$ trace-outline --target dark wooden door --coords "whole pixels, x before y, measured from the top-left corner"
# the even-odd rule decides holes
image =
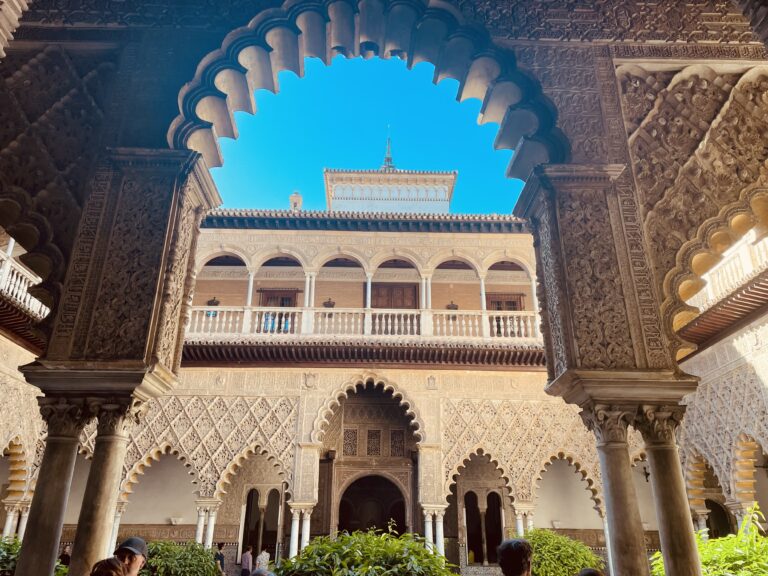
[[[418,309],[418,285],[414,284],[395,284],[373,283],[371,295],[372,303],[372,308],[395,309]]]
[[[516,293],[505,294],[503,293],[491,293],[486,295],[486,308],[490,311],[521,311],[524,307],[524,294]]]

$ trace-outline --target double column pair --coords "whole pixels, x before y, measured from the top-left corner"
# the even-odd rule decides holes
[[[203,544],[205,548],[212,548],[218,509],[221,503],[218,499],[212,499],[210,500],[197,500],[197,511],[198,515],[197,520],[195,538],[195,542],[199,544]]]
[[[309,542],[310,538],[311,520],[311,516],[314,505],[291,505],[292,516],[289,553],[289,558],[295,557],[299,551],[299,541],[301,544],[301,550],[303,550]]]
[[[650,471],[666,574],[673,576],[700,576],[701,572],[682,471],[675,439],[675,431],[683,416],[683,407],[676,405],[613,405],[596,403],[582,409],[581,415],[587,426],[595,433],[603,480],[608,537],[613,574],[649,574],[647,554],[637,498],[632,476],[627,438],[629,425],[633,425],[643,435]]]
[[[11,538],[15,536],[18,540],[22,541],[26,530],[29,514],[29,502],[5,502],[6,517],[1,538]]]
[[[138,418],[141,406],[132,398],[58,398],[44,397],[39,399],[41,413],[47,425],[46,445],[29,514],[27,529],[34,537],[23,544],[20,554],[16,574],[20,576],[36,576],[40,574],[52,574],[58,553],[59,542],[76,459],[79,438],[86,424],[93,418],[97,418],[97,432],[90,472],[87,481],[74,542],[70,570],[71,576],[86,576],[96,561],[111,554],[113,545],[112,539],[119,486],[130,427]]]
[[[423,506],[424,518],[424,535],[427,547],[431,550],[436,552],[441,555],[445,556],[444,535],[444,521],[445,507],[431,507]]]

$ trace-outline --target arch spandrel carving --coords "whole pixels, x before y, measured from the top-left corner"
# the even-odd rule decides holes
[[[313,443],[322,443],[329,426],[333,418],[334,413],[340,405],[340,400],[354,394],[358,386],[364,386],[368,383],[383,387],[384,393],[391,392],[393,397],[404,410],[407,417],[411,419],[412,431],[419,444],[427,441],[427,432],[424,425],[424,421],[416,406],[400,388],[393,382],[372,372],[366,372],[349,379],[341,386],[335,389],[329,398],[323,403],[314,420],[310,437]]]

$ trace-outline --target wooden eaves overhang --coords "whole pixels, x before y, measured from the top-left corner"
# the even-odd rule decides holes
[[[44,332],[36,327],[36,321],[30,312],[22,307],[12,298],[0,291],[0,333],[33,354],[38,355],[45,349],[46,343]]]
[[[768,311],[768,269],[758,274],[705,311],[681,329],[678,333],[684,340],[698,345],[699,351],[732,333]]]
[[[244,366],[310,365],[339,366],[358,366],[385,365],[395,367],[423,367],[448,369],[466,367],[481,367],[488,370],[520,370],[543,369],[545,365],[545,352],[542,344],[510,344],[422,341],[415,339],[392,341],[357,339],[298,339],[289,337],[252,342],[224,341],[187,341],[183,349],[183,366],[239,365]]]

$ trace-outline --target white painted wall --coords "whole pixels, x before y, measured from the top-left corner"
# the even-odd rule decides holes
[[[195,486],[187,468],[174,455],[166,455],[146,469],[144,475],[140,476],[138,483],[134,488],[122,518],[122,524],[170,524],[170,518],[181,518],[181,524],[193,524],[197,521]]]
[[[87,460],[83,455],[78,455],[76,461],[73,478],[64,519],[64,524],[77,524],[79,515],[80,508],[82,503],[88,475],[90,468],[90,460]]]
[[[643,468],[648,466],[647,462],[641,461],[636,464],[633,468],[633,478],[640,508],[641,521],[643,522],[646,530],[658,530],[658,523],[655,510],[651,484],[645,480]]]
[[[603,529],[603,522],[595,509],[587,483],[573,465],[564,460],[557,460],[547,467],[539,483],[534,514],[534,526],[542,528],[554,528],[553,522],[558,522],[558,528],[583,529]]]

